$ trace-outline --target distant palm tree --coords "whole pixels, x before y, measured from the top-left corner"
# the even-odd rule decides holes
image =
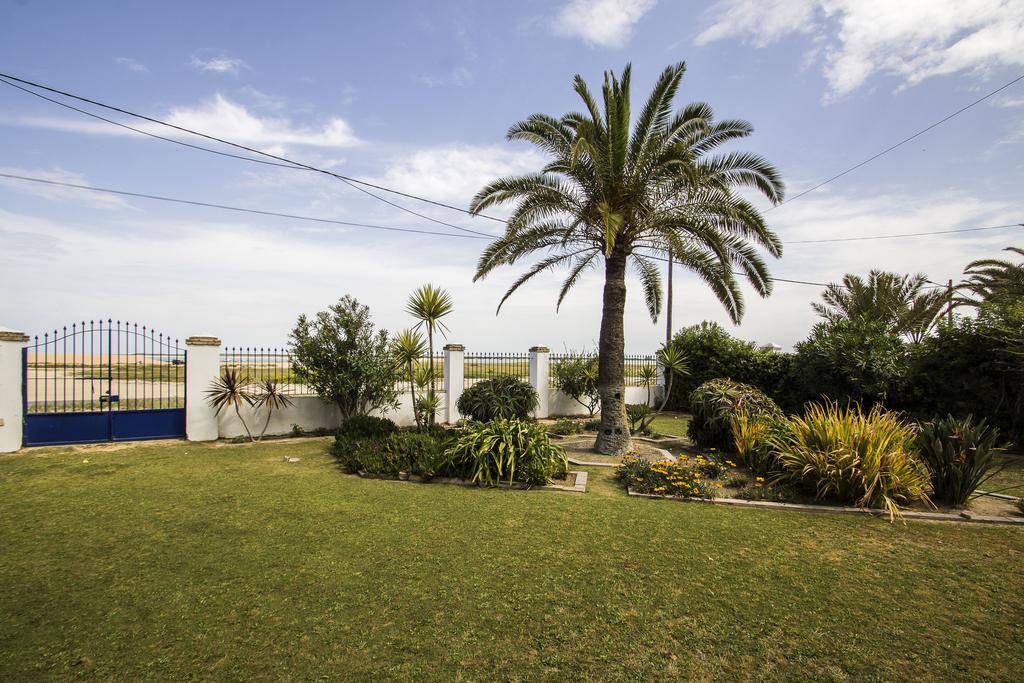
[[[775,257],[781,254],[781,241],[766,225],[758,209],[732,192],[739,185],[755,189],[774,203],[781,200],[784,188],[774,167],[757,155],[735,152],[705,157],[724,142],[749,135],[753,128],[744,121],[714,121],[710,106],[694,103],[673,114],[673,103],[686,67],[681,62],[664,70],[634,124],[630,112],[631,67],[627,65],[620,77],[605,72],[602,110],[581,76],[575,76],[574,87],[586,110],[557,118],[537,113],[509,128],[508,139],[530,141],[551,158],[538,173],[499,179],[482,188],[469,207],[475,214],[500,203],[516,202],[504,235],[484,249],[474,280],[482,279],[499,266],[513,264],[538,251],[546,254],[512,284],[501,303],[532,277],[562,265],[570,270],[558,296],[558,306],[587,269],[603,265],[604,285],[599,346],[599,391],[601,398],[601,428],[594,448],[606,454],[623,454],[631,445],[624,400],[624,313],[627,269],[631,264],[639,275],[649,313],[655,320],[661,308],[661,278],[652,254],[671,254],[678,264],[692,271],[710,287],[735,321],[743,315],[743,298],[733,270],[738,268],[762,297],[770,293],[771,283],[757,245]]]
[[[434,333],[439,329],[444,335],[449,330],[440,319],[453,312],[453,302],[447,291],[431,284],[426,284],[417,289],[411,294],[406,307],[407,312],[419,321],[416,328],[424,327],[427,331],[430,375],[432,379],[428,397],[433,394],[433,379],[436,375],[434,363]],[[432,414],[429,422],[433,424]]]
[[[866,280],[859,275],[849,274],[844,276],[841,284],[831,283],[822,294],[823,302],[812,302],[812,308],[822,317],[830,321],[870,318],[886,324],[893,334],[906,335],[915,343],[924,338],[937,322],[943,310],[949,303],[949,293],[942,289],[926,291],[927,278],[921,274],[911,276],[876,270],[871,270]]]
[[[1008,260],[998,259],[980,259],[968,264],[963,273],[968,277],[957,288],[962,292],[966,292],[969,296],[956,298],[959,305],[974,305],[995,299],[1024,299],[1024,262],[1014,263]],[[1009,247],[1004,250],[1024,257],[1024,247]]]

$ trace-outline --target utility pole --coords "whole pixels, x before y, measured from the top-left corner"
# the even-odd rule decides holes
[[[949,278],[947,289],[947,308],[946,312],[947,318],[947,323],[951,325],[953,321],[953,280]]]
[[[665,343],[667,347],[670,344],[672,335],[672,312],[673,290],[673,256],[669,249],[668,256],[667,287],[666,314],[666,336]]]

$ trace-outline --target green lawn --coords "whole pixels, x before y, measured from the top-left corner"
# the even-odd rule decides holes
[[[653,432],[661,434],[688,438],[688,434],[687,430],[690,419],[689,414],[666,412],[653,419],[650,428]]]
[[[625,497],[609,480],[609,470],[595,470],[588,494],[491,490],[358,479],[339,472],[325,454],[326,439],[249,446],[152,445],[110,450],[44,449],[0,458],[0,680],[82,677],[95,679],[266,678],[314,679],[648,679],[1019,680],[1024,649],[1024,529],[923,523],[891,524],[883,520],[749,510]],[[296,465],[281,461],[285,454],[302,458]]]
[[[989,480],[985,482],[982,488],[987,491],[999,491],[1008,495],[1013,495],[1024,498],[1024,454],[1017,453],[1012,455],[1005,455],[998,458],[1004,468]]]

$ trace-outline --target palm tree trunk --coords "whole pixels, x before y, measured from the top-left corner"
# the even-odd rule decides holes
[[[421,426],[420,415],[417,408],[416,396],[415,391],[414,368],[411,358],[408,363],[408,369],[410,385],[410,390],[415,422],[418,430]]]
[[[598,390],[601,400],[601,424],[594,448],[600,453],[608,455],[624,455],[632,446],[625,406],[624,355],[624,309],[626,297],[625,273],[627,258],[626,249],[616,247],[607,259],[603,297],[603,306],[599,342],[599,357]]]
[[[428,388],[428,396],[433,396],[434,390],[434,375],[435,371],[433,347],[433,325],[428,323],[428,344],[429,354],[430,382]],[[430,419],[430,426],[432,426],[434,422],[434,416],[431,412]]]
[[[250,440],[250,441],[254,441],[252,435],[244,419],[242,418],[238,404],[236,403],[234,407],[236,414]]]

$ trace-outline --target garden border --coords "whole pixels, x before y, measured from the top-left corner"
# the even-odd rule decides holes
[[[888,516],[884,510],[863,508],[747,500],[734,498],[721,498],[703,499],[640,493],[627,487],[628,496],[655,499],[664,499],[682,502],[694,502],[751,508],[774,509],[825,514],[868,515],[874,517]],[[1024,517],[1005,517],[982,515],[969,511],[963,511],[959,513],[948,513],[909,511],[904,511],[900,513],[903,518],[915,520],[983,524],[1024,525]]]
[[[575,474],[573,486],[550,484],[534,486],[520,482],[505,483],[501,482],[491,485],[460,478],[438,477],[424,478],[419,475],[392,476],[378,475],[360,471],[355,474],[364,479],[377,479],[387,481],[397,481],[421,484],[439,484],[481,488],[500,488],[510,490],[529,490],[556,491],[576,493],[585,493],[587,489],[588,473],[584,471],[569,470],[566,475]]]

